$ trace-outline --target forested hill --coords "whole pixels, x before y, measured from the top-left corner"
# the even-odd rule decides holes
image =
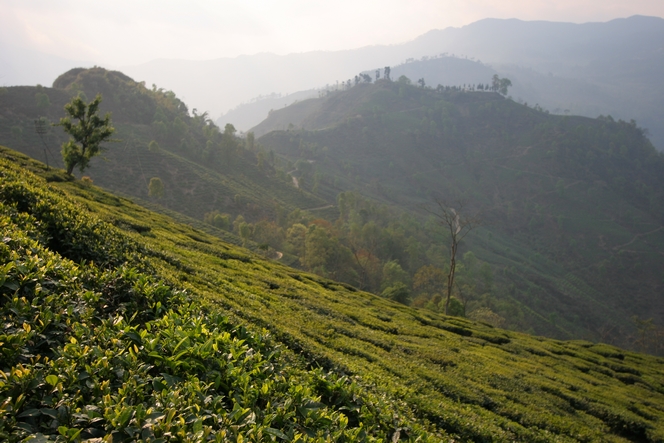
[[[437,312],[443,309],[449,263],[449,238],[430,211],[436,208],[434,201],[464,201],[470,213],[480,212],[484,223],[460,244],[458,273],[450,313],[498,326],[563,339],[586,338],[656,353],[662,352],[664,332],[663,284],[662,159],[634,122],[556,116],[512,102],[493,92],[415,87],[406,80],[363,84],[275,111],[261,126],[262,130],[293,128],[269,133],[258,139],[238,137],[231,125],[218,129],[205,115],[189,109],[173,92],[147,87],[115,71],[77,69],[61,75],[52,88],[15,87],[0,89],[0,141],[53,165],[60,165],[59,145],[65,138],[62,129],[48,125],[63,116],[62,106],[74,95],[103,95],[102,112],[111,111],[119,143],[110,143],[103,156],[94,159],[85,174],[96,183],[229,241],[245,245],[285,263],[403,303]],[[162,182],[162,192],[149,195],[152,180]],[[41,137],[35,132],[35,119],[41,119],[46,133]]]
[[[368,282],[373,271],[395,259],[410,278],[401,280],[411,289],[412,303],[435,309],[443,289],[427,282],[443,271],[448,264],[448,239],[424,208],[435,209],[435,199],[450,203],[464,201],[469,213],[480,213],[485,223],[467,237],[460,254],[472,253],[465,264],[469,280],[454,291],[465,306],[466,315],[496,313],[502,325],[554,336],[600,338],[604,340],[636,341],[635,326],[649,319],[661,327],[664,322],[664,254],[664,159],[634,122],[616,121],[608,115],[597,119],[555,115],[508,100],[494,92],[417,87],[404,78],[398,81],[360,84],[324,97],[301,102],[273,113],[255,129],[264,134],[258,141],[296,164],[305,187],[324,195],[344,193],[338,204],[342,214],[336,226],[350,249],[359,253]],[[332,260],[321,265],[334,269]],[[414,225],[411,219],[420,217],[421,223]]]
[[[97,440],[271,441],[582,442],[664,442],[664,386],[661,379],[663,359],[586,341],[559,341],[508,331],[464,319],[416,309],[267,260],[189,226],[143,208],[5,148],[0,148],[0,314],[4,328],[0,334],[0,439],[8,442]]]
[[[251,221],[267,216],[273,217],[277,212],[324,205],[321,199],[293,187],[290,177],[276,177],[274,158],[249,141],[240,139],[232,126],[218,128],[205,113],[192,110],[171,91],[146,86],[117,71],[94,68],[70,70],[57,78],[52,87],[10,87],[0,89],[0,142],[55,166],[62,166],[60,146],[67,138],[60,128],[50,126],[64,116],[63,106],[76,94],[90,100],[102,93],[101,113],[110,112],[118,143],[109,143],[103,156],[94,158],[85,174],[97,184],[120,193],[141,199],[145,203],[177,211],[200,220],[208,213],[228,213],[231,222],[239,213]],[[163,185],[163,193],[159,198],[149,195],[149,181],[157,177]],[[36,119],[42,119],[45,134],[40,138],[35,129]]]

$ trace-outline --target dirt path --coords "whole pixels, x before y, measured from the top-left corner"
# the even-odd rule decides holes
[[[321,210],[331,208],[332,208],[335,206],[332,204],[322,206],[313,208],[304,209],[302,210],[310,211]]]
[[[660,226],[660,227],[651,231],[644,233],[640,234],[636,234],[630,241],[622,245],[615,246],[614,245],[613,250],[618,250],[633,243],[634,242],[639,238],[656,232],[660,230],[664,229],[664,226]]]
[[[299,189],[299,181],[296,177],[291,175],[294,171],[295,173],[296,171],[297,170],[293,170],[286,173],[291,176],[294,186]]]

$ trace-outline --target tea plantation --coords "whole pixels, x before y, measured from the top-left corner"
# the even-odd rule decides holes
[[[488,325],[406,307],[353,288],[271,262],[203,232],[54,171],[4,147],[0,153],[0,309],[3,327],[0,338],[0,441],[394,441],[664,442],[664,359],[585,341],[558,341],[494,328]]]

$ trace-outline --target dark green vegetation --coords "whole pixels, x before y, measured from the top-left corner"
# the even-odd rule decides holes
[[[112,145],[104,159],[94,159],[89,173],[94,183],[138,199],[141,204],[168,213],[207,232],[293,265],[402,302],[439,312],[449,258],[449,238],[428,212],[436,198],[452,203],[461,198],[471,213],[480,212],[485,223],[460,245],[460,266],[450,312],[497,326],[565,339],[578,338],[602,341],[660,354],[664,343],[664,306],[659,301],[664,288],[663,162],[636,125],[616,120],[555,116],[523,106],[488,92],[437,91],[400,81],[358,85],[320,99],[306,100],[274,113],[256,129],[258,134],[293,126],[291,130],[274,132],[258,139],[236,137],[230,125],[221,131],[204,115],[192,112],[171,92],[147,88],[119,73],[96,68],[63,73],[52,88],[9,87],[0,98],[0,140],[37,158],[54,160],[53,150],[65,139],[57,127],[41,138],[35,132],[34,119],[57,121],[63,114],[62,107],[74,94],[104,94],[101,112],[110,111],[121,143]]]
[[[18,442],[29,436],[69,441],[109,436],[112,441],[282,441],[383,441],[403,434],[405,441],[428,437],[402,403],[387,399],[346,376],[306,366],[306,360],[276,342],[267,331],[254,325],[251,331],[227,316],[231,313],[214,306],[222,297],[203,302],[196,283],[188,285],[186,275],[197,273],[186,257],[170,252],[190,249],[181,242],[204,245],[208,257],[222,266],[227,262],[254,263],[253,259],[222,244],[218,240],[139,209],[119,198],[66,181],[64,174],[50,175],[64,181],[59,187],[79,195],[75,199],[20,168],[42,168],[6,150],[0,165],[0,258],[0,314],[4,330],[0,335],[0,440]]]
[[[409,277],[400,281],[410,286],[415,304],[437,308],[443,288],[426,287],[427,274],[441,276],[448,261],[449,240],[423,208],[433,209],[436,198],[454,205],[457,200],[465,201],[468,212],[481,214],[485,225],[472,233],[461,246],[461,254],[473,253],[465,263],[468,279],[455,292],[471,317],[497,320],[507,327],[563,338],[600,339],[661,353],[664,310],[661,300],[664,289],[664,161],[634,122],[614,121],[611,117],[593,118],[554,116],[516,103],[489,92],[450,92],[412,86],[406,80],[356,86],[321,99],[307,100],[275,112],[254,130],[265,134],[258,142],[296,164],[303,186],[333,202],[332,196],[341,195],[337,202],[340,215],[329,231],[355,254],[357,276],[337,272],[332,275],[379,293],[385,289],[385,265],[395,260]],[[659,334],[637,319],[642,331],[636,332],[634,315],[660,326]],[[375,283],[363,284],[363,272],[372,270],[377,276]],[[296,129],[278,131],[288,120]]]
[[[62,107],[78,94],[86,101],[99,93],[104,97],[98,112],[102,115],[109,111],[116,131],[113,136],[119,143],[110,144],[102,156],[92,159],[86,173],[95,183],[115,192],[140,198],[145,202],[157,202],[162,206],[202,220],[205,213],[217,210],[234,216],[241,214],[251,220],[257,220],[264,216],[274,217],[278,210],[291,211],[296,208],[309,208],[324,205],[321,199],[293,187],[290,177],[275,177],[274,157],[236,137],[232,127],[218,129],[205,113],[189,112],[185,104],[171,92],[154,87],[150,89],[119,72],[93,68],[71,70],[57,78],[52,88],[40,87],[9,87],[0,97],[0,143],[61,168],[60,145],[68,139],[60,128],[50,126],[47,122],[58,122],[65,114]],[[160,178],[163,186],[163,198],[149,198],[149,182],[154,177]],[[47,133],[41,137],[35,132],[35,119],[46,121]]]
[[[87,167],[91,158],[101,153],[103,148],[100,144],[107,141],[114,131],[110,121],[110,114],[106,114],[103,119],[98,116],[97,111],[102,97],[98,93],[94,100],[87,105],[80,97],[74,97],[71,102],[65,105],[65,111],[70,115],[62,118],[58,124],[71,136],[70,140],[62,146],[62,156],[69,176],[77,165],[81,173]],[[72,122],[73,117],[76,121]]]
[[[487,325],[410,308],[334,282],[269,262],[207,234],[65,176],[9,150],[3,150],[0,173],[2,248],[2,317],[0,403],[0,425],[3,439],[18,440],[31,433],[59,436],[64,441],[113,433],[118,440],[141,438],[213,439],[241,441],[307,440],[356,441],[365,439],[443,441],[664,441],[664,409],[663,360],[585,341],[565,342],[496,329]]]

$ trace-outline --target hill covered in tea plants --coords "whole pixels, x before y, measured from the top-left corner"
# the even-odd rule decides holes
[[[454,289],[468,316],[475,310],[478,318],[489,310],[510,327],[562,338],[582,337],[627,343],[634,332],[634,316],[664,325],[661,297],[664,292],[664,155],[658,153],[635,122],[616,121],[609,116],[596,119],[555,115],[505,99],[497,93],[441,86],[436,89],[417,87],[404,77],[397,81],[360,84],[321,98],[307,100],[274,112],[255,129],[261,144],[295,164],[303,187],[322,196],[338,195],[337,206],[340,215],[334,227],[342,241],[362,262],[368,274],[379,272],[377,282],[363,287],[379,292],[385,289],[384,266],[395,259],[409,277],[402,279],[410,291],[413,303],[436,309],[442,289],[427,283],[429,276],[443,273],[448,261],[448,239],[442,231],[434,214],[439,200],[453,206],[463,202],[468,214],[480,214],[484,225],[468,235],[459,254],[473,253],[465,263],[466,280]]]
[[[207,212],[228,213],[232,220],[241,214],[251,221],[298,208],[316,207],[325,204],[321,199],[294,187],[290,176],[275,174],[275,158],[256,144],[240,139],[232,127],[218,128],[205,114],[191,109],[171,91],[146,86],[119,72],[97,68],[85,69],[79,68],[64,73],[55,81],[53,87],[11,87],[0,90],[0,142],[55,166],[63,166],[59,146],[68,139],[61,128],[49,126],[64,116],[63,106],[74,96],[81,94],[87,101],[102,93],[101,114],[109,112],[116,131],[113,137],[119,142],[107,144],[104,155],[93,159],[90,167],[84,174],[103,187],[202,220]],[[163,185],[163,195],[159,198],[149,196],[149,181],[158,177]],[[35,120],[43,120],[42,128],[45,134],[40,137],[35,130]]]
[[[7,87],[0,96],[0,142],[57,165],[63,132],[47,125],[42,139],[36,134],[34,119],[55,122],[63,115],[62,106],[74,95],[103,93],[102,112],[111,111],[119,143],[110,144],[103,158],[95,158],[86,173],[93,182],[236,244],[244,244],[282,262],[414,306],[441,311],[449,260],[448,237],[433,214],[436,199],[450,203],[464,201],[470,213],[481,213],[484,223],[460,244],[458,282],[453,289],[454,314],[499,326],[562,339],[580,338],[605,341],[643,351],[662,352],[664,315],[660,301],[664,285],[662,202],[664,194],[662,156],[653,149],[641,129],[632,122],[553,115],[509,101],[492,92],[445,87],[434,89],[412,86],[407,79],[358,85],[317,99],[305,100],[273,113],[255,130],[261,139],[238,138],[232,127],[218,128],[205,115],[189,109],[172,92],[144,86],[116,71],[76,69],[62,75],[51,88]],[[149,182],[159,178],[164,194],[149,196]]]
[[[232,440],[253,441],[553,441],[663,441],[664,386],[661,379],[663,360],[588,341],[561,341],[512,332],[463,319],[407,307],[339,283],[285,267],[113,195],[3,148],[0,164],[2,312],[0,403],[0,432],[4,440],[19,441],[29,436],[70,440],[87,438]]]

